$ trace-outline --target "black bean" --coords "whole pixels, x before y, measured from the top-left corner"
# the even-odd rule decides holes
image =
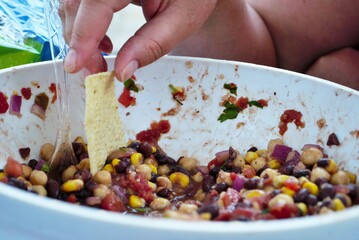
[[[27,185],[23,181],[16,178],[11,177],[10,179],[9,177],[8,184],[10,185],[16,187],[20,189],[27,190]]]
[[[130,164],[130,159],[128,158],[123,158],[116,166],[115,164],[115,169],[117,173],[122,173],[126,172],[128,166],[129,168]]]
[[[227,190],[228,189],[228,185],[226,183],[222,182],[220,183],[218,183],[213,186],[213,189],[217,191],[219,193],[220,193]]]
[[[60,189],[60,184],[56,181],[52,179],[49,179],[46,186],[47,194],[49,197],[57,199],[59,197]]]
[[[319,192],[319,198],[323,200],[323,199],[328,198],[326,197],[333,198],[335,195],[335,191],[336,193],[334,186],[332,184],[328,183],[325,183],[321,185]]]
[[[258,188],[259,180],[259,178],[248,178],[250,179],[245,179],[244,185],[244,189],[245,188],[249,190]]]
[[[188,176],[190,175],[189,172],[189,171],[178,165],[174,165],[170,166],[170,171],[173,172],[180,172]]]
[[[85,185],[86,189],[91,190],[93,190],[97,188],[98,186],[98,184],[93,180],[89,180]]]
[[[221,169],[221,167],[219,166],[215,166],[209,170],[209,174],[214,177],[216,177]]]
[[[341,193],[337,193],[336,195],[335,193],[335,198],[339,199],[345,206],[348,206],[349,204],[347,201],[346,197],[342,194]]]
[[[158,175],[153,172],[151,172],[151,177],[149,181],[153,183],[157,183],[156,182]]]
[[[126,147],[131,148],[137,151],[138,148],[140,144],[141,143],[137,141],[133,141]]]
[[[74,177],[75,179],[79,179],[83,180],[84,184],[85,183],[91,179],[92,177],[92,175],[90,171],[86,169],[82,169],[84,170],[79,170],[75,173]]]
[[[139,145],[138,150],[141,154],[142,153],[145,158],[147,158],[151,156],[152,154],[152,147],[149,143],[145,142],[141,142]]]
[[[310,176],[310,170],[308,169],[302,169],[304,170],[299,170],[295,171],[294,169],[293,174],[293,176],[297,178],[304,177],[302,176],[306,177]]]
[[[215,182],[214,177],[213,177],[209,175],[206,175],[203,177],[202,188],[204,192],[209,192],[214,184]]]
[[[327,158],[322,158],[317,161],[317,166],[323,168],[327,167],[329,164],[329,159]]]
[[[359,199],[359,186],[355,184],[349,184],[348,186],[349,190],[348,194],[351,198],[353,201],[357,199],[358,197]]]
[[[297,202],[304,202],[309,194],[309,190],[305,188],[300,189],[298,192],[297,191],[293,197],[294,201]]]
[[[255,147],[252,147],[246,151],[248,152],[252,151],[250,152],[256,152],[258,149]]]
[[[211,219],[212,219],[216,218],[219,214],[219,207],[215,204],[212,204],[208,205],[204,205],[200,207],[197,211],[199,214],[204,213],[210,213],[211,215]]]
[[[168,160],[169,162],[167,155],[160,153],[161,152],[156,152],[154,155],[154,156],[159,164],[168,164]]]
[[[82,200],[86,199],[86,198],[91,196],[91,191],[88,190],[84,188],[79,191],[74,193],[77,198],[77,199]]]
[[[335,133],[331,133],[328,138],[327,143],[328,146],[330,146],[334,145],[339,146],[340,144],[339,140],[338,139],[336,134]]]
[[[33,169],[35,169],[36,166],[38,161],[35,159],[31,159],[30,161],[29,159],[28,166],[31,167]]]
[[[323,184],[328,183],[328,180],[324,178],[319,178],[314,181],[314,182],[317,186],[321,187]]]
[[[164,188],[162,189],[157,192],[157,196],[164,198],[168,198],[170,196],[171,190],[168,189],[168,188]]]
[[[288,164],[285,163],[281,168],[280,166],[279,172],[282,174],[288,175],[292,175],[293,173],[294,165]]]
[[[72,146],[75,154],[76,156],[80,156],[84,151],[85,153],[85,147],[83,143],[73,142],[72,141]]]
[[[306,197],[305,202],[308,206],[315,206],[317,204],[318,200],[316,196],[312,194],[310,194]]]

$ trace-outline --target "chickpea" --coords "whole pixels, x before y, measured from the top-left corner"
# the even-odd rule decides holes
[[[201,172],[197,172],[197,173],[191,176],[192,180],[197,183],[199,183],[203,181],[203,176]]]
[[[112,180],[112,178],[110,172],[109,172],[105,170],[100,170],[102,171],[99,171],[94,175],[93,180],[96,182],[100,184],[109,185],[111,184]]]
[[[152,173],[152,169],[147,165],[146,164],[142,164],[140,165],[136,168],[136,172],[141,174],[147,179],[145,180],[150,180],[152,176],[151,173]]]
[[[349,184],[350,182],[349,176],[344,171],[340,170],[339,171],[332,175],[331,179],[330,180],[331,183],[335,185]]]
[[[89,158],[83,158],[78,165],[77,164],[78,169],[82,170],[85,169],[90,170],[90,165]]]
[[[30,188],[35,191],[36,191],[38,195],[43,196],[47,196],[47,191],[44,186],[40,185],[34,185]]]
[[[264,169],[260,175],[261,178],[266,178],[266,177],[270,179],[272,179],[276,176],[279,176],[280,174],[278,170],[276,169],[266,168],[265,171]]]
[[[322,178],[328,180],[329,180],[331,176],[330,175],[326,170],[320,167],[317,167],[313,169],[310,175],[310,181],[315,182],[317,179]]]
[[[220,183],[223,182],[227,184],[228,186],[232,186],[233,182],[232,180],[229,172],[224,172],[223,170],[219,170],[221,171],[219,172],[216,180],[216,183]]]
[[[110,193],[110,192],[109,188],[106,185],[100,184],[93,190],[93,195],[96,197],[98,197],[102,199],[109,193]]]
[[[151,202],[150,207],[151,209],[156,210],[163,210],[169,207],[170,205],[170,201],[164,198],[163,198],[160,197],[155,199]]]
[[[26,165],[23,164],[21,165],[23,174],[22,175],[25,179],[29,179],[30,175],[32,171],[32,168]]]
[[[172,189],[172,184],[169,178],[165,176],[161,176],[156,179],[157,187],[157,191],[161,190],[159,189],[161,188],[165,188]]]
[[[69,180],[74,178],[75,173],[77,172],[77,168],[74,166],[72,165],[70,166],[66,169],[63,171],[62,176],[62,181],[65,182]]]
[[[45,186],[48,180],[48,178],[45,172],[37,170],[33,170],[30,175],[30,180],[31,184],[36,185],[40,185]]]
[[[194,204],[182,203],[179,208],[178,211],[182,213],[185,213],[190,214],[197,211],[198,207],[195,205]]]
[[[233,165],[236,167],[243,167],[246,163],[244,157],[242,156],[238,153],[237,156],[233,161]]]
[[[278,145],[283,145],[283,140],[279,139],[273,139],[269,141],[267,145],[267,149],[270,153],[271,152],[273,151],[275,146]]]
[[[40,149],[40,158],[44,160],[44,161],[48,161],[50,160],[55,148],[53,144],[47,143],[46,143],[42,145]]]
[[[262,157],[259,157],[255,159],[251,162],[250,166],[251,165],[256,171],[257,173],[258,171],[266,166],[267,162],[266,158]]]
[[[168,175],[168,174],[170,171],[169,167],[166,165],[160,165],[158,168],[158,173],[160,176],[164,175]]]
[[[189,157],[184,157],[179,160],[179,165],[185,169],[188,170],[192,170],[196,167],[197,167],[198,162],[197,159]]]
[[[311,148],[304,150],[301,155],[300,158],[303,163],[308,166],[312,166],[317,163],[318,160],[322,158],[323,158],[323,154],[319,149],[315,148]]]

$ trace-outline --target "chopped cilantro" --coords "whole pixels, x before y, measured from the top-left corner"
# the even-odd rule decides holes
[[[172,94],[178,92],[178,89],[171,84],[169,84],[169,88],[170,88]]]
[[[134,208],[134,209],[136,212],[145,213],[149,212],[151,209],[147,207],[142,207],[138,208]]]
[[[253,100],[253,101],[248,102],[248,104],[251,108],[251,106],[255,106],[261,108],[262,110],[263,106],[257,101]]]
[[[44,163],[41,167],[41,171],[45,172],[46,174],[49,170],[49,164],[48,163]]]
[[[231,94],[237,95],[237,85],[233,83],[227,83],[229,84],[224,84],[224,85],[223,87],[228,90],[229,90]]]
[[[130,78],[124,82],[124,87],[129,90],[131,90],[135,92],[138,92],[139,90],[135,83],[133,79]]]
[[[225,110],[224,108],[223,113],[219,116],[218,120],[221,122],[223,122],[229,119],[235,119],[238,115],[241,109],[237,106],[231,103],[227,102],[225,105]]]
[[[177,101],[180,105],[184,105],[183,104],[181,100],[183,100],[183,96],[184,92],[183,88],[179,87],[176,87],[171,84],[169,84],[169,87],[171,91],[171,93],[175,101]]]

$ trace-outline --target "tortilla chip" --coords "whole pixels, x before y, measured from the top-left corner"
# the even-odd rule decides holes
[[[126,145],[124,128],[118,111],[118,103],[115,94],[114,72],[105,72],[103,73],[95,74],[87,76],[85,80],[86,98],[85,123],[85,130],[88,142],[88,150],[91,174],[94,174],[103,167],[109,154],[116,149]]]

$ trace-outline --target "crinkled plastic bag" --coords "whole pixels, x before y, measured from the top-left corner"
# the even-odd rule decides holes
[[[36,62],[51,59],[51,55],[49,51],[48,36],[46,21],[45,17],[44,0],[0,0],[0,69],[23,64]]]

